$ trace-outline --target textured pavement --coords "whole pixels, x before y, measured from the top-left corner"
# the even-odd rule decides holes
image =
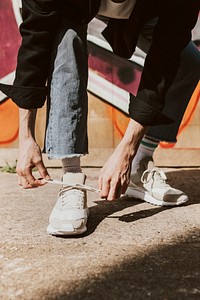
[[[157,300],[180,299],[200,299],[200,168],[195,169],[166,169],[169,181],[174,187],[184,190],[189,196],[189,201],[182,206],[171,208],[157,207],[132,198],[123,198],[114,202],[109,202],[99,199],[98,194],[88,193],[90,212],[87,233],[81,237],[59,238],[46,235],[46,229],[49,215],[54,204],[59,187],[49,184],[43,187],[32,190],[24,190],[16,185],[16,174],[0,173],[0,206],[1,224],[0,231],[1,235],[0,262],[1,266],[0,281],[0,299],[32,299],[36,300],[51,299],[97,299],[153,299]],[[84,170],[88,177],[87,184],[96,188],[99,170],[90,168]],[[59,179],[61,175],[61,169],[48,169],[53,178]]]

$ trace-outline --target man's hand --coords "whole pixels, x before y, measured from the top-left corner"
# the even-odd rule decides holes
[[[28,110],[19,108],[19,113],[20,118],[19,135],[19,148],[17,168],[19,186],[20,184],[24,189],[40,186],[46,184],[40,180],[39,180],[34,177],[32,173],[32,168],[36,167],[39,173],[41,178],[46,179],[51,179],[44,165],[40,148],[36,142],[34,134],[36,114],[37,110],[33,109]]]
[[[113,200],[119,198],[121,194],[125,193],[129,183],[131,167],[132,156],[130,155],[129,151],[126,151],[123,145],[121,144],[120,143],[108,160],[103,168],[102,168],[99,179],[99,188],[101,191],[100,195],[102,198],[106,198],[108,200]]]
[[[121,194],[125,193],[128,186],[130,180],[131,164],[134,157],[136,153],[141,140],[143,138],[146,128],[135,121],[131,119],[130,121],[125,134],[122,140],[104,166],[101,171],[99,179],[99,189],[101,190],[100,195],[102,198],[106,198],[108,200],[113,200],[119,198]]]
[[[26,189],[29,188],[36,187],[46,184],[42,182],[42,181],[35,178],[32,173],[32,168],[36,167],[39,173],[41,178],[47,179],[51,179],[43,163],[41,151],[38,145],[35,141],[34,139],[30,138],[20,142],[19,150],[17,167],[18,179],[19,185]]]

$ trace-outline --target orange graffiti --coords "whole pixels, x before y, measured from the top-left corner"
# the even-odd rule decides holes
[[[196,88],[192,96],[189,104],[187,109],[185,113],[180,127],[178,133],[179,134],[183,131],[185,127],[189,124],[196,109],[198,102],[200,98],[200,81]]]
[[[0,146],[5,145],[13,143],[17,138],[18,137],[19,123],[18,107],[17,106],[11,99],[8,99],[8,100],[0,104]]]

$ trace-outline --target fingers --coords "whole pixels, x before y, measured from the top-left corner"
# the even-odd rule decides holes
[[[116,183],[112,183],[110,186],[110,189],[108,195],[107,200],[110,201],[120,198],[121,192],[121,184],[120,186],[119,182],[114,182]]]
[[[128,186],[129,182],[128,178],[123,176],[123,177],[118,176],[108,177],[103,173],[102,173],[99,178],[98,184],[101,198],[104,198],[110,201],[117,199],[119,199],[122,194],[124,194]]]
[[[40,174],[41,178],[48,180],[51,179],[51,178],[45,166],[44,165],[43,161],[41,160],[40,162],[36,163],[36,166]]]
[[[32,174],[32,172],[30,168],[29,170],[28,170],[24,173],[24,177],[27,182],[31,185],[34,186],[35,184],[36,179]]]
[[[110,180],[103,177],[102,179],[101,177],[101,187],[100,191],[101,190],[100,194],[101,198],[106,198],[107,200],[110,188]]]
[[[42,178],[41,179],[37,179],[33,176],[32,171],[33,166],[30,168],[23,170],[19,169],[17,170],[18,176],[18,184],[24,188],[25,189],[33,188],[45,185],[46,183],[42,181],[43,178],[48,179],[50,179],[50,176],[47,171],[42,161],[41,161],[37,163],[36,166]]]
[[[115,179],[111,179],[100,176],[99,179],[99,188],[101,192],[100,191],[100,196],[101,198],[105,198],[109,201],[115,200],[116,199],[120,197],[122,189],[121,185],[120,180]]]
[[[24,170],[17,168],[18,180],[19,186],[20,184],[23,188],[28,189],[26,188],[31,188],[35,181],[36,180],[34,176],[33,176],[30,168]]]
[[[33,188],[34,186],[29,183],[24,176],[22,176],[18,174],[18,184],[24,188],[25,189]]]
[[[126,191],[129,183],[126,182],[122,187],[121,194],[125,194]]]
[[[25,189],[34,188],[45,185],[46,183],[41,180],[44,178],[39,179],[35,179],[35,177],[33,177],[33,176],[29,174],[28,176],[26,175],[19,175],[19,172],[18,175],[18,184],[21,186]]]

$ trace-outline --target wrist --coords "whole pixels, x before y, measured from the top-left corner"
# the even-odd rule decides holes
[[[131,119],[125,133],[123,138],[120,144],[123,148],[129,155],[130,157],[134,157],[134,156],[136,153],[140,143],[147,129],[148,128]]]
[[[23,140],[31,138],[34,139],[35,137],[35,122],[37,110],[35,109],[25,110],[27,109],[21,109],[20,107],[19,112],[19,140]]]

